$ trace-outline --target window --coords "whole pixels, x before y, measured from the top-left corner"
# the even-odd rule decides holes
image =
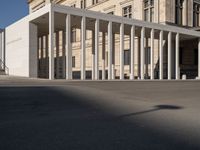
[[[144,0],[144,20],[146,21],[153,22],[154,20],[154,0]]]
[[[145,63],[146,65],[150,64],[151,56],[151,48],[150,47],[146,47],[145,50],[146,50],[145,59]]]
[[[72,59],[72,67],[75,68],[75,56],[73,56]]]
[[[76,28],[72,28],[71,35],[71,42],[76,42]]]
[[[85,9],[86,7],[86,0],[81,0],[81,9]]]
[[[132,6],[131,5],[123,8],[123,12],[122,13],[123,17],[132,18]]]
[[[128,49],[129,50],[124,50],[124,65],[130,65],[130,50]]]
[[[106,13],[109,14],[114,15],[114,11],[110,11],[112,12]]]
[[[92,5],[96,4],[100,1],[97,0],[92,0]]]
[[[200,4],[194,3],[193,10],[193,25],[194,27],[198,27],[200,25],[199,22],[199,18],[200,8]]]
[[[76,4],[73,4],[73,5],[70,6],[73,7],[75,8],[76,6]]]
[[[182,25],[183,9],[183,0],[176,0],[175,3],[176,1],[175,6],[175,23],[179,25]]]
[[[180,47],[179,52],[179,64],[182,65],[183,65],[183,62],[184,52],[182,47]]]

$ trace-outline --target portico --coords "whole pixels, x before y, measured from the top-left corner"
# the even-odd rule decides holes
[[[197,47],[200,55],[200,34],[196,31],[181,28],[167,25],[163,25],[116,16],[81,9],[58,5],[51,4],[32,14],[32,18],[29,22],[36,24],[38,28],[38,37],[43,37],[44,36],[48,37],[48,49],[46,46],[46,51],[48,51],[48,58],[46,59],[48,62],[48,78],[52,80],[55,78],[55,65],[59,66],[61,63],[55,63],[55,49],[54,32],[63,31],[63,43],[61,60],[64,64],[62,65],[63,73],[62,71],[63,77],[69,80],[73,80],[72,55],[72,27],[80,30],[80,56],[79,60],[80,74],[80,79],[84,81],[87,77],[87,60],[91,59],[92,61],[91,69],[92,73],[91,78],[93,80],[112,80],[116,79],[115,69],[119,68],[119,80],[124,80],[125,76],[124,69],[125,68],[124,61],[124,39],[129,35],[130,51],[130,73],[129,80],[136,80],[136,77],[141,80],[148,79],[148,75],[152,81],[155,79],[155,69],[157,63],[158,71],[157,79],[161,80],[166,79],[170,80],[173,79],[179,80],[181,78],[180,73],[179,55],[180,51],[180,42],[186,40],[197,39],[198,41]],[[91,44],[93,48],[92,52],[87,50],[87,31],[91,31],[94,39]],[[155,54],[154,50],[155,46],[155,41],[159,41],[158,48],[159,46],[158,60],[155,60]],[[150,65],[146,64],[146,57],[147,53],[146,48],[148,44],[150,47]],[[119,51],[115,51],[115,46],[116,39],[114,35],[119,36]],[[138,63],[135,63],[136,51],[138,51],[140,56]],[[200,56],[198,58],[198,77],[200,77]],[[106,54],[105,51],[107,48],[107,67],[105,63]],[[119,59],[119,65],[116,65],[116,59]],[[136,67],[139,73],[135,72]],[[93,53],[91,55],[87,55],[87,53]],[[43,14],[39,13],[43,11]],[[38,45],[42,45],[39,42]],[[115,57],[119,55],[119,58]],[[163,75],[165,71],[166,75]],[[91,56],[91,58],[87,57]]]

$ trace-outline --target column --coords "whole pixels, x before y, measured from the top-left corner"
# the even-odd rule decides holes
[[[3,30],[2,35],[2,56],[3,68],[5,71],[5,30]]]
[[[96,58],[95,53],[96,55],[95,50],[95,31],[92,31],[92,80],[95,80],[95,56]]]
[[[112,48],[113,44],[112,35],[112,23],[111,20],[108,24],[108,80],[111,80],[112,78]]]
[[[151,76],[151,80],[154,80],[154,29],[151,29],[151,74],[150,72]]]
[[[145,54],[144,42],[145,38],[144,40],[145,34],[145,27],[142,27],[141,32],[141,47],[140,45],[141,50],[140,54],[141,58],[140,59],[141,63],[139,64],[141,64],[140,69],[140,71],[141,73],[140,72],[141,80],[144,80],[144,68]]]
[[[162,80],[163,78],[163,31],[160,31],[159,40],[160,38],[159,43],[160,41],[159,48],[159,53],[160,55],[159,60],[160,58],[159,65],[159,79]]]
[[[172,41],[172,34],[170,31],[168,34],[168,80],[171,80],[172,71],[171,73],[172,67],[171,68],[172,65],[172,43],[171,45]]]
[[[59,70],[59,39],[60,39],[59,35],[59,31],[57,31],[55,35],[56,45],[56,68],[55,66],[56,72],[56,79],[60,78],[59,77],[59,73],[60,75]]]
[[[105,80],[105,53],[106,49],[105,44],[105,32],[102,32],[102,80]]]
[[[71,80],[72,78],[72,51],[71,36],[71,16],[69,13],[66,17],[66,39],[65,37],[66,43],[66,55],[65,53],[66,57],[66,78],[67,80]]]
[[[200,79],[200,37],[198,40],[198,79]]]
[[[51,10],[49,13],[49,79],[52,80],[54,79],[54,12]]]
[[[179,68],[180,70],[179,65],[179,33],[177,33],[176,36],[176,48],[175,61],[175,68],[176,72],[175,70],[176,78],[176,80],[179,80],[180,79],[180,75],[179,74],[180,71]]]
[[[86,35],[86,18],[87,17],[83,16],[81,22],[81,80],[85,80],[86,76],[85,75],[85,67],[86,61],[85,56],[86,58],[86,52],[85,47],[86,49],[85,45]]]
[[[113,41],[112,50],[112,80],[115,80],[115,34],[113,33],[112,37]]]
[[[95,80],[99,80],[99,20],[98,18],[95,22]]]
[[[131,38],[130,39],[131,47],[130,51],[131,59],[130,70],[131,68],[130,73],[131,71],[130,75],[130,79],[133,80],[134,80],[134,56],[135,42],[135,26],[132,26],[131,29]]]
[[[120,26],[120,79],[123,80],[124,78],[124,26],[123,22]]]

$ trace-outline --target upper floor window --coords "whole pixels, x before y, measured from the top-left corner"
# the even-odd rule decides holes
[[[182,25],[183,21],[182,19],[183,17],[183,1],[185,0],[176,0],[175,3],[175,23],[179,25]]]
[[[81,0],[80,6],[81,4],[81,9],[85,9],[86,7],[86,0]]]
[[[154,20],[154,0],[144,0],[144,20],[147,21],[153,22]]]
[[[92,5],[97,4],[99,1],[100,0],[92,0]]]
[[[200,4],[194,3],[193,10],[193,26],[196,27],[200,26],[199,20],[200,22],[199,18],[200,10]]]
[[[112,11],[106,14],[114,15],[114,11]]]
[[[70,6],[73,7],[75,8],[76,6],[76,4],[73,4],[73,5]]]
[[[132,6],[130,5],[128,6],[127,6],[123,8],[123,12],[122,13],[123,17],[132,18]]]

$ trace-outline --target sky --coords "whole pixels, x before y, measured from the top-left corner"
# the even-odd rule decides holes
[[[0,28],[4,28],[18,20],[22,18],[28,14],[28,7],[27,0],[0,0]]]

